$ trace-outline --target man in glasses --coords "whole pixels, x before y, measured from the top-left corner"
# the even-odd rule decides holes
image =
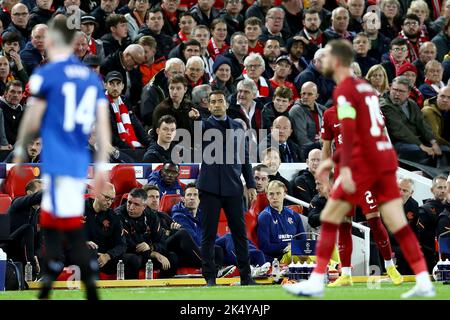
[[[402,38],[407,40],[408,46],[408,57],[411,63],[418,59],[419,55],[419,49],[422,43],[430,40],[421,36],[420,18],[414,14],[406,14],[402,27],[402,31],[399,33],[398,37]]]
[[[170,162],[166,162],[161,169],[157,171],[153,171],[148,178],[148,184],[158,185],[159,189],[161,198],[165,194],[179,194],[184,195],[184,191],[183,186],[178,179],[180,171],[180,169],[178,165],[174,163]]]
[[[110,183],[106,183],[103,189],[93,198],[85,199],[84,228],[87,241],[87,245],[90,249],[92,254],[92,259],[97,260],[100,272],[108,274],[115,274],[117,265],[119,259],[123,260],[125,265],[125,279],[137,279],[139,270],[139,261],[133,254],[126,254],[126,243],[125,238],[122,234],[122,229],[120,219],[111,208],[113,202],[116,194],[114,186]]]
[[[390,47],[389,56],[388,60],[381,64],[385,70],[388,77],[389,85],[392,81],[396,76],[396,70],[400,68],[400,67],[407,62],[408,50],[408,44],[406,40],[400,38],[396,38],[390,42]]]
[[[420,109],[414,101],[408,98],[411,87],[410,80],[404,76],[399,76],[393,80],[389,96],[380,100],[381,110],[385,118],[387,130],[400,159],[403,159],[426,165],[433,165],[437,156],[441,156],[442,152],[433,132],[426,122]]]
[[[29,12],[28,7],[21,3],[18,3],[12,7],[11,12],[11,22],[8,27],[4,30],[3,35],[4,36],[10,32],[14,32],[20,35],[20,42],[19,40],[20,49],[23,50],[26,44],[30,39],[31,32],[29,31],[32,29],[27,28],[28,23],[29,19]]]

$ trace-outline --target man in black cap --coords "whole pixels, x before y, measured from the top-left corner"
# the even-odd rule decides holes
[[[112,145],[117,148],[124,149],[132,149],[148,147],[149,141],[149,137],[145,131],[141,123],[132,111],[127,107],[127,103],[122,100],[121,94],[124,88],[124,83],[122,73],[115,71],[111,71],[106,75],[105,80],[106,96],[110,103],[110,118],[112,133]]]
[[[99,40],[95,40],[92,36],[95,30],[98,26],[98,24],[96,21],[95,17],[89,14],[85,14],[81,16],[81,31],[84,32],[89,39],[88,46],[89,44],[89,49],[90,53],[97,55],[100,59],[104,59],[104,52],[102,44],[103,43]]]
[[[88,66],[92,69],[98,74],[100,75],[100,60],[98,56],[93,54],[87,54],[83,60],[83,63]]]
[[[273,90],[281,86],[284,86],[292,90],[293,96],[294,101],[299,99],[298,91],[292,82],[287,81],[288,76],[292,73],[292,63],[289,57],[284,55],[277,58],[275,64],[273,77],[270,80],[270,84]]]

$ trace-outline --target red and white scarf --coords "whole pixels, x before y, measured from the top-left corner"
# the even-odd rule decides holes
[[[137,139],[135,134],[134,129],[131,123],[130,117],[127,106],[123,102],[120,96],[116,99],[117,103],[109,96],[106,91],[106,96],[110,103],[114,113],[115,118],[120,139],[134,149],[135,148],[142,147],[142,145]]]
[[[178,35],[179,39],[183,42],[187,42],[188,41],[188,37],[180,30],[178,33]]]
[[[436,93],[438,93],[441,88],[444,87],[444,83],[441,81],[437,84],[434,83],[429,80],[430,79],[425,78],[424,83],[425,83],[431,86]]]
[[[229,47],[225,42],[223,42],[221,48],[218,48],[217,44],[213,37],[212,36],[208,44],[207,49],[211,56],[212,56],[213,60],[219,55],[225,52]]]
[[[401,62],[401,64],[396,61],[393,56],[391,52],[389,55],[389,59],[392,64],[394,65],[395,69],[395,74],[398,74],[399,72],[399,68],[404,64],[408,62],[409,61],[404,60],[402,64]]]
[[[257,82],[256,83],[258,89],[258,93],[256,97],[269,97],[270,93],[269,86],[265,78],[263,77],[259,77],[259,81]],[[245,79],[246,79],[253,80],[249,78],[247,74],[247,71],[244,69],[243,75]]]
[[[431,3],[433,11],[434,19],[436,19],[440,17],[441,13],[442,4],[442,0],[432,0]]]

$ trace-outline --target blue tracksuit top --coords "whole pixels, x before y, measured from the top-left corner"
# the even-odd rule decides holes
[[[269,205],[258,215],[258,226],[257,230],[259,245],[259,249],[263,251],[266,256],[275,257],[280,257],[283,253],[283,249],[287,246],[294,235],[304,232],[304,228],[299,214],[288,208],[284,207],[281,213]],[[295,239],[306,238],[305,234]]]
[[[201,246],[202,235],[201,220],[201,211],[202,210],[198,209],[196,217],[194,217],[191,211],[184,206],[184,203],[181,202],[173,206],[172,211],[172,217],[174,221],[181,225],[181,227],[189,232],[197,246]]]
[[[161,197],[165,194],[177,194],[184,195],[184,191],[178,180],[175,181],[173,185],[169,186],[166,185],[162,180],[161,174],[159,169],[158,171],[154,171],[149,175],[148,180],[148,184],[153,184],[158,186],[160,191],[160,195]]]

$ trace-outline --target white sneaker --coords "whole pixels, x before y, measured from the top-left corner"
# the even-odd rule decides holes
[[[267,276],[271,266],[271,262],[267,262],[261,266],[257,266],[255,267],[251,266],[251,272],[252,278],[262,277]]]
[[[405,293],[401,295],[401,298],[406,299],[414,297],[434,297],[436,294],[434,286],[432,285],[428,288],[424,288],[420,287],[416,284],[414,287]]]
[[[292,294],[300,296],[315,297],[323,297],[324,291],[324,290],[323,286],[318,285],[312,281],[308,280],[307,281],[303,281],[295,284],[291,284],[283,285],[283,289]]]

